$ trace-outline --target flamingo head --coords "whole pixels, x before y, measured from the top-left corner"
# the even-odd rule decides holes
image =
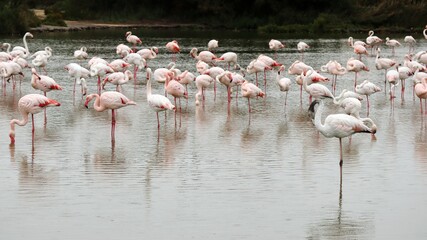
[[[91,94],[87,96],[85,102],[84,106],[87,108],[88,108],[88,105],[91,100],[92,100],[95,95],[93,94]]]
[[[14,145],[15,143],[15,131],[11,129],[9,134],[10,140],[11,140],[10,145]]]

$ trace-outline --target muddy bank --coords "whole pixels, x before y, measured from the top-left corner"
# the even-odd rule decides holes
[[[90,21],[64,21],[67,25],[66,27],[60,26],[41,25],[40,27],[31,28],[30,31],[35,32],[58,32],[90,30],[100,29],[115,28],[193,28],[204,29],[206,26],[195,24],[176,23],[164,22],[155,22],[133,23],[109,23]]]

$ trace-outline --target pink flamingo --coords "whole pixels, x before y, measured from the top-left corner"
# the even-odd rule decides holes
[[[124,44],[119,44],[116,48],[116,54],[123,58],[124,57],[130,53],[134,52],[133,51],[130,47]]]
[[[148,78],[147,79],[147,101],[149,105],[156,113],[158,125],[158,131],[160,128],[160,123],[158,113],[161,111],[171,110],[175,111],[177,109],[176,108],[167,97],[164,96],[159,94],[152,94],[151,89],[151,83],[152,69],[148,68],[146,69]]]
[[[104,89],[105,84],[108,82],[112,84],[116,85],[116,91],[121,92],[121,85],[126,84],[131,78],[132,80],[132,73],[130,70],[126,70],[123,74],[123,72],[115,72],[110,74],[105,77],[102,84],[102,88]]]
[[[367,96],[366,97],[367,103],[367,115],[369,115],[369,110],[370,106],[369,101],[369,96],[377,92],[381,91],[381,88],[372,83],[367,80],[356,86],[355,91],[356,93]]]
[[[196,64],[196,69],[199,74],[204,74],[205,71],[210,67],[206,62],[199,60]]]
[[[366,48],[366,43],[365,43],[361,41],[355,41],[357,42],[353,43],[353,38],[349,36],[348,43],[353,49],[354,53],[358,55],[360,57],[357,59],[361,60],[361,55],[363,54],[368,56],[369,54]]]
[[[174,79],[169,79],[169,78],[166,80],[165,87],[166,92],[174,97],[174,105],[177,106],[176,101],[177,97],[179,101],[179,109],[181,112],[181,98],[183,97],[186,99],[188,99],[188,93],[186,89],[181,83]]]
[[[405,36],[404,41],[404,42],[408,44],[409,48],[408,52],[409,54],[413,53],[415,44],[416,44],[416,40],[411,36]]]
[[[342,67],[340,63],[339,63],[335,60],[331,61],[330,61],[325,65],[321,66],[321,71],[323,72],[327,72],[333,75],[332,85],[333,93],[335,95],[337,77],[338,75],[342,75],[346,73],[346,68]]]
[[[310,77],[315,71],[313,69],[309,69],[311,70],[302,73],[301,76],[303,80],[303,87],[306,92],[310,95],[309,100],[310,105],[312,102],[312,98],[316,99],[314,100],[318,100],[321,98],[325,98],[325,97],[334,99],[334,96],[329,89],[325,86],[321,84],[317,83],[313,83],[309,85],[308,84]]]
[[[400,47],[401,45],[402,44],[398,41],[394,39],[390,39],[389,37],[386,37],[386,42],[385,44],[390,47],[392,48],[392,54],[394,57],[395,53],[395,49],[396,47]]]
[[[368,33],[368,37],[366,38],[366,42],[371,48],[371,55],[373,50],[377,51],[379,47],[383,41],[382,39],[376,36],[374,36],[374,31],[372,30],[371,29]]]
[[[425,106],[424,109],[424,114],[427,114],[427,83],[426,85],[427,78],[425,78],[420,81],[419,79],[415,80],[415,85],[414,90],[415,94],[419,97],[420,101],[420,104],[421,114],[423,114],[422,100],[424,99]]]
[[[274,39],[271,39],[269,42],[269,48],[275,52],[275,57],[277,60],[277,51],[279,51],[281,49],[285,48],[285,44],[284,44],[278,40]]]
[[[363,119],[359,119],[353,116],[345,114],[331,114],[326,117],[324,123],[321,122],[322,116],[324,109],[324,104],[321,100],[319,106],[315,112],[314,124],[317,130],[322,133],[325,137],[330,138],[335,137],[339,139],[340,149],[340,159],[339,163],[340,167],[340,183],[342,183],[342,167],[343,163],[342,144],[342,138],[351,136],[356,133],[368,133],[375,134],[377,128],[373,121],[369,118]],[[310,106],[310,111],[314,112],[314,106],[320,102],[315,100]]]
[[[127,42],[131,43],[133,47],[133,52],[136,52],[136,46],[137,44],[141,44],[142,42],[139,37],[138,38],[135,34],[134,36],[131,31],[129,31],[125,34]]]
[[[32,67],[32,73],[31,84],[34,89],[37,89],[43,91],[43,92],[46,97],[46,92],[48,92],[52,90],[62,90],[62,87],[56,83],[53,79],[45,75],[39,75],[34,67],[33,69]]]
[[[347,62],[347,63],[346,67],[347,71],[351,72],[355,72],[354,84],[354,88],[356,87],[357,83],[358,73],[361,71],[369,71],[369,69],[364,63],[359,60],[352,58],[350,58]]]
[[[202,75],[197,76],[195,80],[195,83],[198,91],[195,96],[195,104],[198,105],[200,104],[199,98],[201,95],[203,104],[204,105],[205,96],[204,91],[207,87],[209,87],[211,83],[215,81],[212,77],[206,74],[202,74]]]
[[[238,57],[236,53],[232,52],[227,52],[223,54],[218,58],[217,57],[216,61],[223,61],[227,63],[228,65],[228,70],[230,70],[231,63],[235,69],[237,65],[237,61]]]
[[[156,47],[151,47],[150,49],[146,48],[142,49],[137,52],[142,58],[146,60],[148,67],[148,61],[156,58],[158,53],[158,48]]]
[[[192,48],[190,52],[190,56],[195,59],[204,61],[205,62],[210,65],[214,65],[216,59],[217,60],[218,58],[212,52],[208,51],[201,51],[199,54],[197,48]]]
[[[258,73],[260,72],[264,72],[264,76],[266,76],[266,71],[271,70],[272,70],[272,67],[266,64],[265,62],[258,59],[254,59],[256,60],[252,60],[247,67],[246,70],[248,73],[249,74],[255,73],[256,77],[256,86],[258,86]],[[266,80],[266,77],[265,78]]]
[[[300,43],[299,41],[297,45],[297,49],[301,54],[301,61],[303,61],[304,57],[304,51],[306,51],[310,48],[308,44],[304,42],[300,41]]]
[[[361,103],[362,97],[358,94],[354,92],[349,91],[346,89],[344,89],[339,96],[334,98],[333,102],[337,105],[344,109],[344,112],[349,115],[351,115],[357,118],[360,118]]]
[[[248,112],[251,113],[251,109],[250,100],[252,98],[261,97],[262,99],[265,95],[265,93],[258,87],[252,83],[251,83],[246,80],[245,80],[241,86],[242,94],[242,96],[248,99]]]
[[[214,52],[217,47],[218,49],[218,41],[214,39],[213,39],[209,41],[208,44],[208,51]]]
[[[388,82],[390,85],[390,100],[393,100],[395,97],[395,87],[399,84],[400,80],[399,73],[396,69],[392,69],[386,72],[386,78]]]
[[[95,101],[93,105],[94,109],[99,112],[102,112],[106,110],[112,110],[112,119],[111,136],[111,140],[114,145],[115,139],[115,126],[116,122],[115,115],[115,110],[124,107],[131,105],[137,105],[134,101],[129,100],[126,96],[121,93],[113,91],[102,92],[101,96],[97,94],[91,94],[86,97],[85,106],[87,108],[90,101],[95,97]]]
[[[350,36],[347,41],[347,44],[352,47],[357,45],[361,45],[366,48],[367,47],[369,46],[364,42],[359,40],[355,41],[354,41],[353,37]]]
[[[127,63],[125,60],[121,59],[116,59],[112,61],[107,65],[110,67],[115,71],[113,72],[123,72],[128,69],[128,68],[130,65],[130,63]]]
[[[409,67],[403,66],[402,67],[400,63],[397,67],[397,70],[399,74],[399,78],[401,81],[401,86],[402,84],[401,91],[401,98],[403,101],[404,97],[405,85],[405,80],[411,76],[413,75],[413,74],[412,70]]]
[[[176,78],[176,80],[180,82],[181,84],[185,85],[185,88],[188,93],[188,84],[194,83],[196,78],[195,75],[187,70],[186,70],[180,74]]]
[[[209,75],[210,76],[214,79],[216,79],[216,77],[224,72],[224,68],[223,70],[221,67],[212,67],[208,69],[203,72],[203,74]],[[216,99],[216,81],[214,81],[214,99]]]
[[[75,96],[75,92],[76,84],[82,85],[81,86],[81,91],[82,95],[86,95],[87,86],[86,83],[85,78],[88,78],[90,74],[90,71],[76,63],[69,63],[71,64],[67,64],[64,68],[73,79],[74,77],[73,96]]]
[[[133,72],[134,83],[136,86],[137,80],[137,73],[138,69],[142,69],[146,67],[146,60],[143,58],[137,53],[129,53],[128,55],[123,58],[123,60],[130,64],[133,64],[134,66],[134,74]]]
[[[167,43],[166,45],[166,49],[173,54],[172,61],[175,62],[176,60],[176,54],[179,53],[180,53],[180,46],[179,46],[177,41],[176,40],[172,40],[172,41]]]
[[[90,74],[93,78],[93,76],[97,76],[98,78],[97,85],[98,91],[98,95],[100,95],[101,91],[101,77],[102,77],[110,73],[113,73],[114,71],[111,67],[101,61],[93,64],[90,67]]]
[[[382,51],[380,50],[382,49],[378,48],[376,57],[375,62],[375,66],[377,70],[381,70],[384,69],[385,71],[385,78],[384,82],[385,84],[385,88],[384,88],[386,91],[386,84],[387,80],[386,75],[387,69],[388,69],[396,65],[396,61],[394,59],[384,58],[380,58],[379,53]]]
[[[74,58],[78,59],[79,60],[84,60],[88,58],[87,48],[86,47],[82,47],[78,50],[75,50],[74,53]]]
[[[281,77],[281,73],[285,71],[285,66],[282,65],[279,69],[276,80],[280,90],[281,91],[286,93],[285,98],[285,108],[287,104],[287,100],[288,92],[290,89],[291,84],[291,80],[290,79],[285,77]]]
[[[29,94],[22,97],[18,102],[18,107],[19,111],[23,118],[22,120],[14,119],[10,120],[10,131],[9,136],[11,140],[11,145],[15,144],[15,124],[21,126],[25,126],[28,122],[28,114],[32,113],[31,114],[32,122],[32,140],[34,143],[34,134],[35,130],[34,123],[34,114],[38,113],[47,108],[47,107],[60,106],[60,103],[52,99],[47,98],[47,97],[40,94]]]
[[[233,75],[231,72],[227,71],[223,71],[222,73],[218,74],[215,78],[215,80],[226,86],[227,90],[227,94],[228,104],[230,104],[231,100],[231,88],[236,85],[236,82],[233,82]]]

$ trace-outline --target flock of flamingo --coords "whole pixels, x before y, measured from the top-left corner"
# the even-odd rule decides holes
[[[380,91],[386,91],[388,84],[390,101],[394,101],[396,87],[401,83],[402,99],[405,88],[405,80],[412,77],[413,81],[413,93],[420,98],[421,113],[423,113],[422,99],[425,101],[424,113],[427,114],[427,75],[426,71],[427,51],[414,52],[416,40],[410,36],[403,38],[409,49],[402,63],[398,63],[396,60],[380,56],[382,43],[391,48],[394,57],[396,47],[403,45],[398,41],[387,37],[385,42],[371,31],[365,41],[355,41],[352,37],[348,37],[348,44],[356,55],[348,60],[345,68],[337,60],[331,60],[317,71],[312,67],[304,63],[304,52],[309,50],[310,46],[302,41],[297,44],[297,49],[300,53],[299,59],[292,63],[287,70],[288,74],[295,76],[295,81],[283,76],[286,69],[284,65],[277,61],[277,52],[286,47],[284,43],[274,39],[269,42],[268,46],[274,53],[274,59],[262,53],[248,64],[246,68],[242,68],[238,61],[238,55],[233,52],[227,52],[219,56],[214,55],[219,42],[214,39],[208,42],[207,50],[200,51],[196,48],[191,49],[190,56],[196,60],[195,67],[197,74],[189,70],[181,71],[176,66],[176,54],[181,54],[181,49],[176,39],[164,45],[172,57],[171,62],[167,67],[153,70],[147,65],[159,54],[158,47],[136,49],[142,43],[141,39],[129,31],[125,35],[127,41],[131,46],[120,44],[116,48],[117,59],[110,62],[97,56],[90,58],[87,69],[77,63],[69,63],[63,67],[74,80],[73,96],[77,85],[81,86],[81,94],[86,97],[84,106],[89,107],[89,103],[94,99],[93,108],[97,111],[112,110],[111,142],[115,142],[115,115],[116,109],[137,104],[121,93],[121,86],[133,80],[136,85],[138,71],[145,71],[147,77],[146,92],[148,106],[156,112],[158,127],[160,129],[159,112],[168,110],[181,111],[180,98],[189,98],[187,84],[195,84],[197,91],[194,97],[196,106],[205,104],[205,90],[212,85],[215,99],[217,92],[217,83],[226,86],[229,107],[234,87],[237,99],[239,93],[247,99],[249,116],[251,112],[251,99],[263,98],[267,97],[267,80],[266,73],[273,70],[277,72],[276,79],[279,90],[286,93],[284,106],[287,104],[287,94],[293,81],[300,85],[300,101],[303,89],[309,94],[310,102],[309,112],[313,112],[313,125],[326,137],[337,137],[340,143],[340,167],[343,163],[341,139],[356,133],[375,133],[377,128],[375,123],[369,118],[360,117],[362,95],[366,97],[367,116],[369,116],[369,96]],[[11,144],[15,144],[15,125],[23,126],[28,123],[30,113],[32,118],[32,133],[34,142],[34,114],[44,111],[46,123],[46,108],[62,105],[57,101],[46,97],[47,92],[54,90],[62,90],[62,87],[47,75],[46,66],[53,50],[49,47],[31,54],[27,42],[28,37],[33,38],[32,33],[26,33],[23,38],[24,47],[16,46],[12,48],[9,43],[2,44],[6,51],[0,53],[0,73],[3,78],[3,90],[10,81],[15,90],[16,81],[23,76],[23,68],[31,68],[31,86],[36,90],[42,91],[44,95],[34,93],[23,96],[18,103],[18,109],[23,119],[11,119],[10,124],[10,135]],[[361,71],[371,71],[363,61],[361,56],[375,56],[375,68],[380,71],[384,69],[384,89],[367,80],[358,84],[358,76]],[[336,94],[337,77],[354,71],[354,89],[344,89],[340,94]],[[323,98],[330,98],[336,104],[341,107],[345,113],[337,113],[328,115],[322,124],[321,118],[325,108]],[[86,78],[97,77],[97,93],[87,94]],[[89,59],[86,47],[74,51],[74,59],[82,61]],[[151,81],[164,84],[164,94],[151,93]],[[329,73],[333,76],[331,89],[324,84],[330,80],[319,72]],[[116,86],[116,91],[104,91],[105,84],[112,84]],[[264,76],[264,90],[260,88],[258,77],[261,72]],[[250,82],[246,76],[255,74],[255,82]],[[427,25],[422,33],[427,40]],[[226,63],[223,69],[218,63]],[[171,96],[174,100],[173,104],[169,97]],[[44,70],[46,75],[39,73]]]

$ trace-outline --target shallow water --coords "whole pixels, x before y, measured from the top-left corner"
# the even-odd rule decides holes
[[[115,46],[124,42],[124,31],[96,31],[96,32],[36,34],[27,42],[32,53],[49,45],[54,51],[47,68],[49,75],[64,87],[63,91],[49,92],[48,97],[61,101],[61,107],[47,109],[48,121],[44,128],[42,114],[35,115],[35,142],[31,141],[31,122],[24,127],[16,126],[16,145],[9,147],[9,121],[20,117],[16,107],[20,97],[35,92],[30,85],[31,72],[26,68],[22,85],[13,92],[9,83],[0,99],[0,185],[1,197],[0,232],[3,239],[142,239],[356,239],[424,239],[427,235],[425,225],[427,209],[427,117],[420,114],[418,98],[413,99],[410,79],[406,84],[405,101],[401,100],[399,91],[393,107],[384,91],[372,95],[370,116],[378,125],[375,141],[368,135],[354,135],[351,141],[343,139],[343,184],[340,190],[339,167],[339,142],[336,138],[329,139],[318,133],[307,114],[308,100],[306,92],[300,104],[299,87],[294,82],[288,97],[288,106],[284,107],[284,96],[275,83],[276,73],[268,73],[267,98],[251,100],[253,112],[248,114],[247,99],[233,98],[229,115],[224,87],[220,86],[215,101],[212,88],[208,89],[204,107],[194,105],[195,86],[190,86],[188,103],[184,99],[182,113],[160,113],[161,129],[157,131],[156,115],[146,104],[145,72],[138,72],[139,84],[134,87],[133,82],[123,86],[123,93],[138,104],[118,110],[115,146],[110,141],[111,112],[95,112],[92,105],[87,110],[83,105],[84,101],[78,91],[74,101],[72,93],[73,82],[63,67],[74,60],[72,56],[74,50],[87,46],[90,57],[97,56],[112,60],[116,58]],[[252,34],[223,33],[223,37],[210,33],[196,33],[136,30],[135,34],[141,36],[144,46],[159,46],[160,55],[148,64],[153,69],[167,66],[172,56],[165,52],[164,44],[173,39],[177,39],[183,49],[177,60],[177,67],[195,72],[195,62],[188,54],[192,47],[204,48],[210,38],[218,38],[220,46],[217,55],[227,51],[239,53],[239,61],[244,67],[261,53],[273,56],[268,47],[269,37]],[[354,53],[345,45],[347,36],[336,39],[282,39],[288,47],[278,54],[278,60],[288,66],[300,57],[294,47],[299,40],[307,42],[312,47],[304,56],[304,62],[318,69],[330,60],[338,60],[343,66]],[[383,87],[384,71],[375,70],[374,57],[363,57],[371,70],[360,74],[360,81],[367,79]],[[352,88],[354,74],[350,73],[338,78],[337,92]],[[407,47],[397,49],[395,58],[401,63]],[[89,92],[96,92],[95,77],[88,80]],[[427,41],[419,38],[416,51],[426,49]],[[6,38],[1,41],[21,45],[23,40]],[[153,82],[153,92],[162,93],[162,85]],[[391,50],[383,46],[382,56],[390,57]],[[340,111],[328,102],[329,112]],[[361,115],[366,116],[365,99]],[[247,79],[254,80],[255,75],[248,75]],[[403,43],[403,36],[395,37]]]

